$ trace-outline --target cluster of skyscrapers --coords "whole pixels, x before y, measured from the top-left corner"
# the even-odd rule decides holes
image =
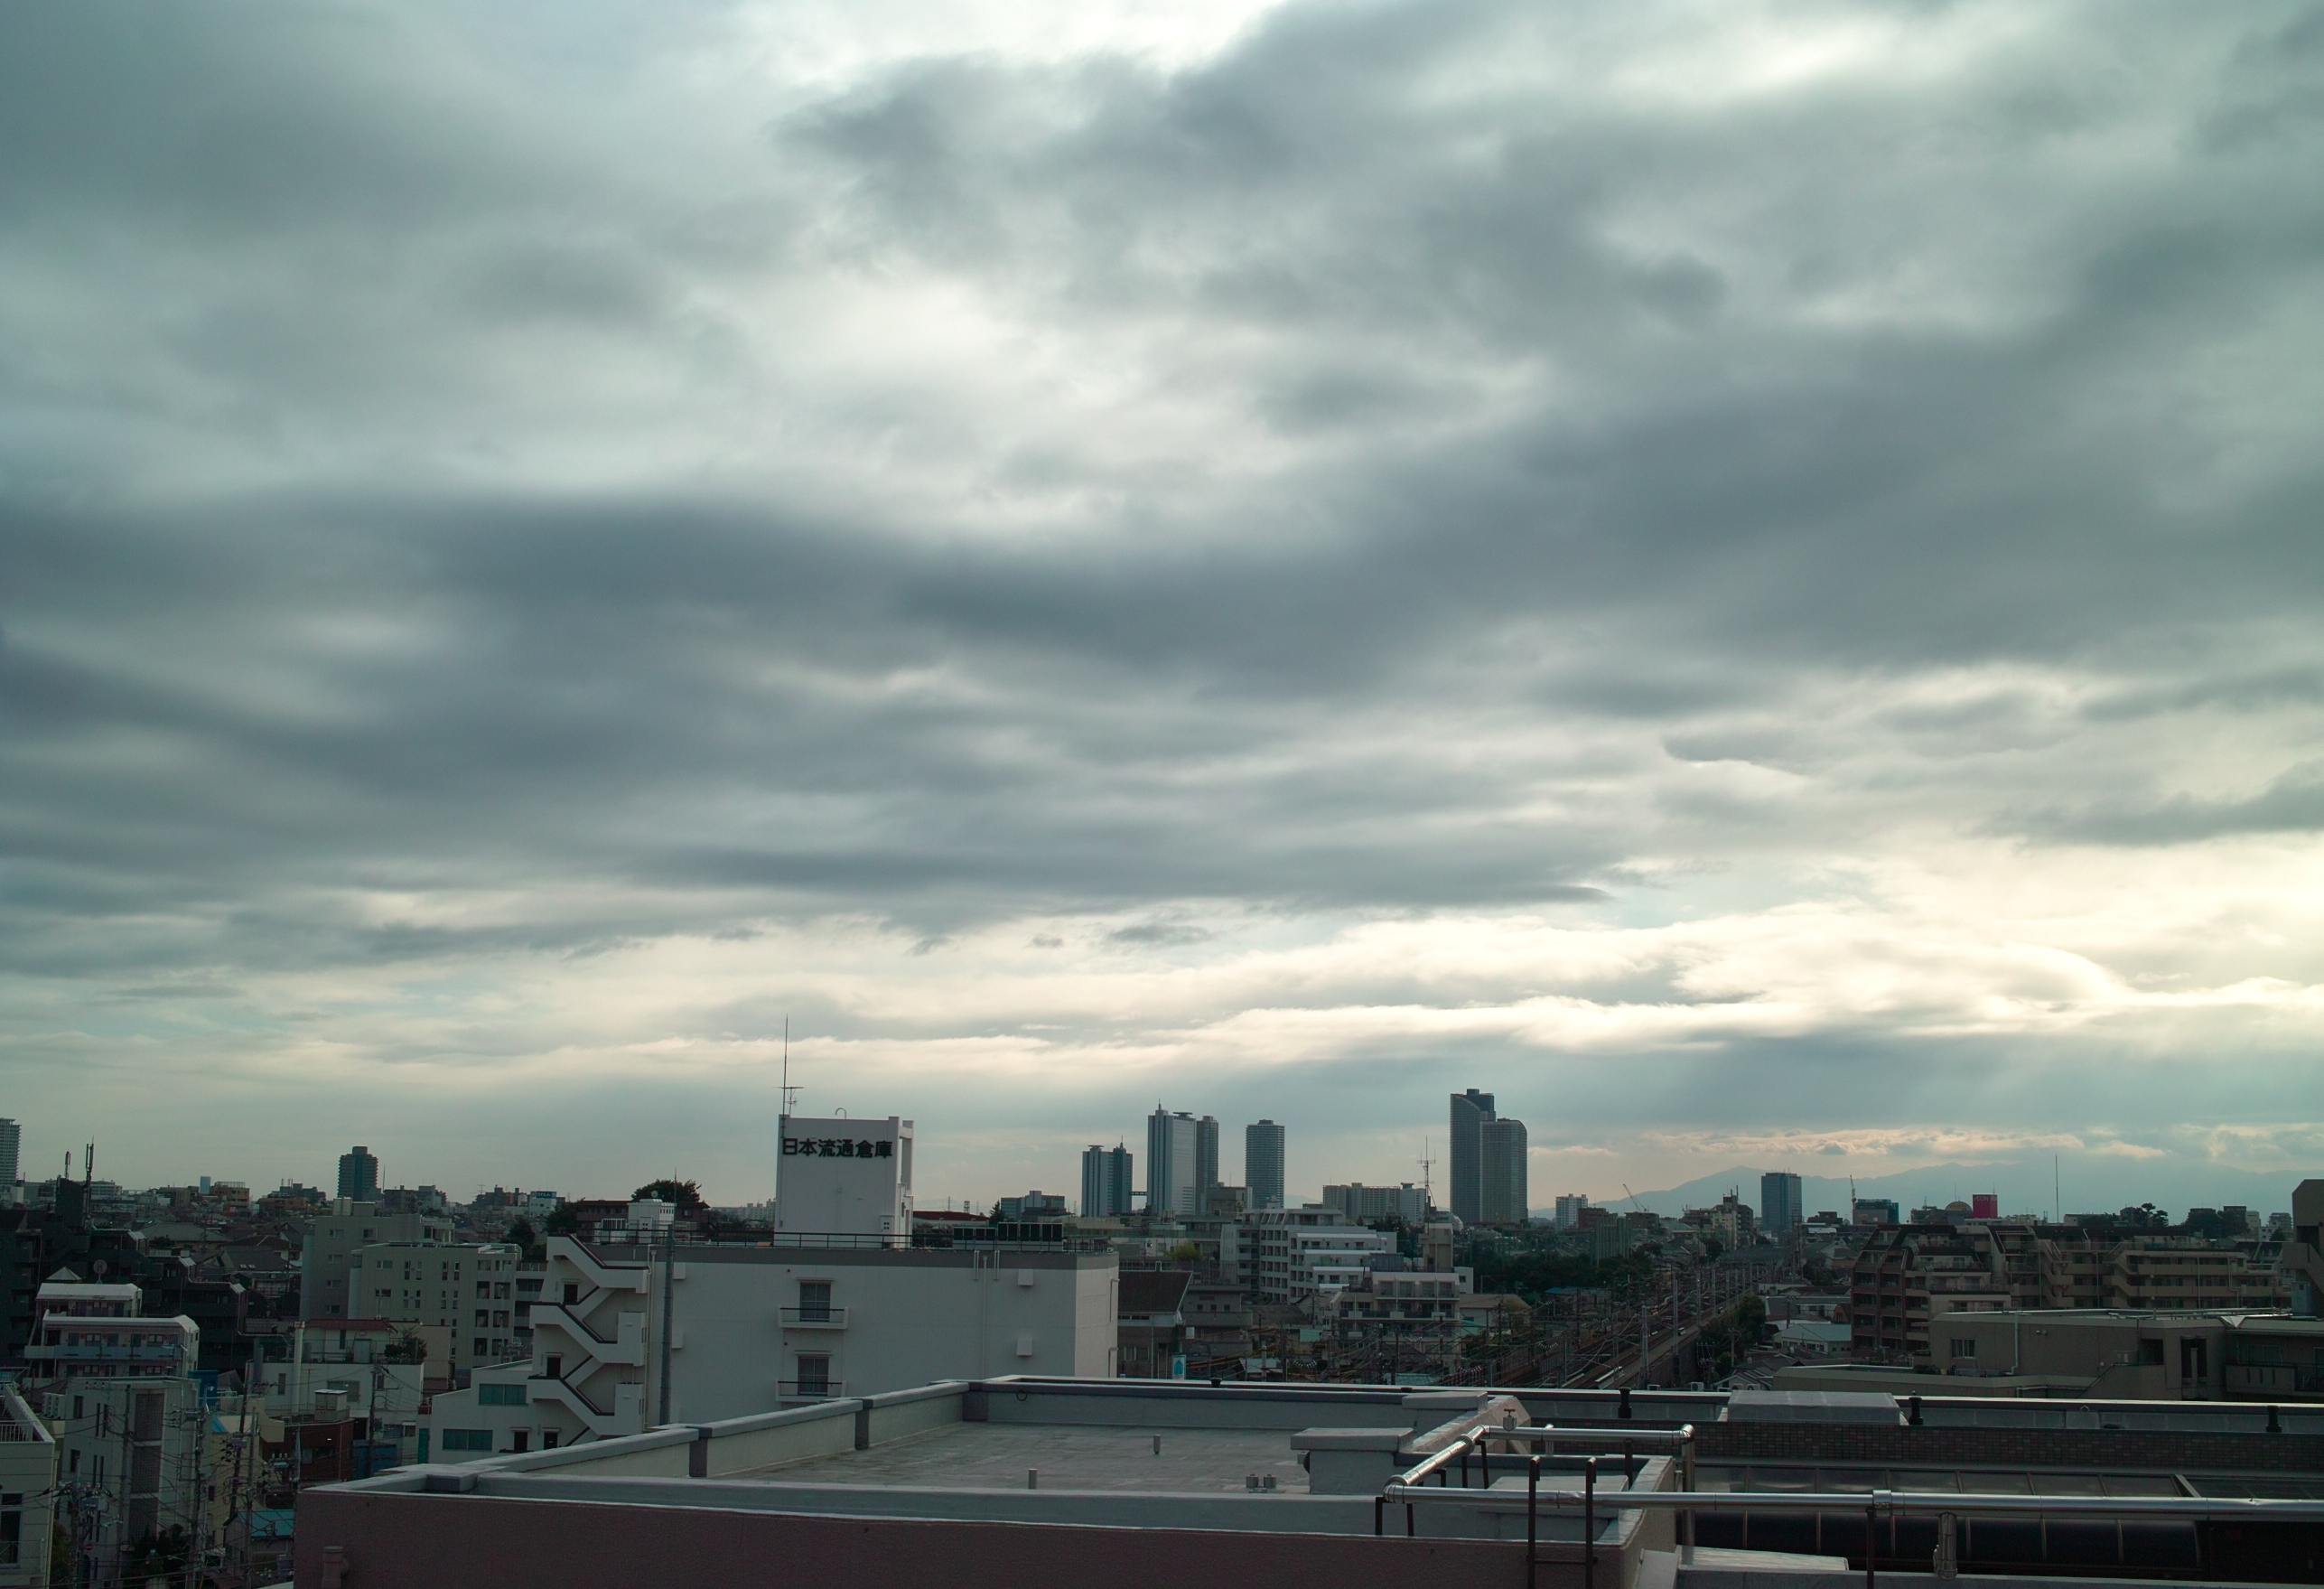
[[[1081,1213],[1089,1218],[1140,1213],[1199,1217],[1212,1212],[1213,1193],[1220,1190],[1219,1124],[1216,1118],[1158,1107],[1147,1119],[1146,1160],[1143,1194],[1137,1189],[1134,1155],[1124,1142],[1111,1148],[1092,1144],[1083,1152]],[[1498,1114],[1493,1095],[1470,1088],[1451,1096],[1450,1210],[1464,1223],[1487,1226],[1524,1224],[1529,1218],[1526,1128],[1522,1121]],[[1245,1127],[1243,1209],[1280,1210],[1284,1207],[1284,1126],[1264,1118]]]
[[[1220,1189],[1219,1124],[1216,1118],[1158,1107],[1148,1119],[1143,1208],[1137,1203],[1134,1156],[1124,1143],[1110,1148],[1090,1144],[1082,1156],[1081,1212],[1086,1217],[1120,1216],[1135,1211],[1197,1218],[1208,1212],[1213,1192]],[[1253,1209],[1283,1208],[1284,1127],[1265,1118],[1245,1127],[1245,1206]]]

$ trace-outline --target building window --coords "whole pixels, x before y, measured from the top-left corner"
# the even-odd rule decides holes
[[[489,1341],[483,1338],[475,1338],[473,1341],[473,1349],[472,1355],[477,1358],[483,1358],[489,1355]]]
[[[1976,1354],[1976,1344],[1974,1340],[1955,1339],[1950,1342],[1950,1355],[1955,1358],[1974,1358]]]
[[[803,1355],[797,1359],[797,1389],[800,1396],[817,1396],[828,1394],[829,1387],[829,1357],[823,1355],[810,1356]]]
[[[828,1322],[831,1317],[831,1283],[827,1281],[814,1281],[801,1280],[799,1284],[798,1314],[802,1322]]]
[[[526,1390],[522,1383],[485,1383],[478,1386],[480,1406],[526,1406]]]
[[[23,1494],[14,1492],[0,1494],[0,1566],[13,1566],[19,1564],[23,1519]]]
[[[443,1447],[445,1452],[468,1451],[490,1453],[492,1449],[492,1431],[489,1429],[445,1429],[443,1433]]]

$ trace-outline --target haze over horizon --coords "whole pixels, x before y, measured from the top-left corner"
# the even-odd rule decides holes
[[[1529,1125],[1533,1197],[1670,1186],[1740,1164],[1868,1178],[1946,1164],[2081,1166],[2088,1190],[2324,1173],[2324,14],[2312,5],[1507,4],[575,5],[527,10],[346,4],[0,10],[0,1102],[23,1126],[27,1177],[95,1136],[100,1176],[322,1178],[359,1141],[396,1183],[499,1182],[606,1195],[676,1170],[727,1203],[770,1195],[783,1023],[804,1109],[916,1118],[924,1205],[1066,1183],[1084,1143],[1140,1138],[1155,1100],[1222,1120],[1286,1123],[1291,1186],[1409,1180],[1467,1085]]]

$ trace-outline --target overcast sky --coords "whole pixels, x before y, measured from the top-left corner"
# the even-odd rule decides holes
[[[612,1192],[675,1169],[727,1201],[770,1194],[783,1021],[804,1109],[916,1117],[923,1203],[1077,1184],[1080,1146],[1142,1136],[1155,1101],[1221,1118],[1236,1177],[1245,1121],[1286,1122],[1293,1188],[1413,1178],[1444,1143],[1444,1094],[1474,1084],[1530,1126],[1534,1202],[1754,1164],[1829,1175],[2063,1156],[2095,1203],[2230,1169],[2324,1173],[2324,12],[2313,5],[1642,4],[418,5],[0,8],[0,1110],[23,1121],[27,1175],[94,1136],[100,1176],[320,1182],[361,1140],[392,1182]]]

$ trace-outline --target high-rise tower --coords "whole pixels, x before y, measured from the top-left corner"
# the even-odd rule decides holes
[[[1797,1173],[1773,1172],[1763,1173],[1759,1218],[1761,1229],[1770,1234],[1780,1234],[1798,1226],[1802,1220],[1802,1180]]]
[[[1471,1088],[1451,1096],[1450,1205],[1451,1212],[1465,1224],[1483,1224],[1482,1126],[1495,1118],[1495,1096]]]
[[[1175,1214],[1185,1218],[1201,1213],[1201,1192],[1198,1179],[1199,1121],[1185,1111],[1171,1112],[1159,1107],[1149,1118],[1146,1211],[1151,1215]]]
[[[1081,1214],[1089,1218],[1117,1217],[1134,1211],[1134,1156],[1123,1144],[1111,1150],[1097,1145],[1089,1145],[1082,1157]]]
[[[377,1201],[380,1179],[378,1161],[365,1145],[358,1145],[339,1158],[337,1195],[341,1198],[361,1201]]]
[[[1284,1126],[1266,1118],[1246,1126],[1245,1174],[1250,1208],[1256,1210],[1279,1210],[1284,1207]]]
[[[1527,1142],[1525,1125],[1513,1117],[1497,1117],[1482,1123],[1479,1128],[1479,1221],[1488,1225],[1524,1224],[1528,1220]]]
[[[1207,1115],[1198,1119],[1196,1136],[1196,1210],[1199,1212],[1206,1210],[1210,1192],[1220,1184],[1219,1165],[1219,1126],[1216,1117]]]

